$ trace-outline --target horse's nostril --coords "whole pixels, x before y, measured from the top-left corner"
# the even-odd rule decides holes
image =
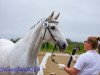
[[[63,47],[66,48],[66,44],[64,42]]]

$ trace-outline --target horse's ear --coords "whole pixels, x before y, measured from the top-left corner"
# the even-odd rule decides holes
[[[53,17],[54,13],[54,10],[52,13],[48,18],[49,20]]]
[[[59,12],[58,15],[55,16],[54,19],[57,20],[60,14]]]

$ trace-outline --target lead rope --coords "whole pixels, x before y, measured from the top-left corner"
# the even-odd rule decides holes
[[[56,45],[55,45],[52,52],[51,58],[52,62],[57,63],[55,64],[60,64],[55,60],[54,56],[55,58],[54,50],[55,52]]]

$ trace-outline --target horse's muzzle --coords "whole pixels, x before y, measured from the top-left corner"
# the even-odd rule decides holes
[[[59,48],[60,51],[62,51],[66,49],[67,45],[65,42],[57,42],[57,44],[56,44]]]

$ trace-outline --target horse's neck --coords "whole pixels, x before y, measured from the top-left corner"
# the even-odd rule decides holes
[[[30,47],[33,47],[35,44],[37,40],[37,38],[38,38],[43,25],[43,22],[40,22],[36,27],[32,29],[24,39],[25,42],[29,45],[30,45]],[[31,45],[32,45],[33,46],[31,46]]]
[[[32,64],[33,62],[33,61],[37,59],[37,54],[38,56],[39,49],[41,45],[43,40],[41,36],[42,35],[40,35],[37,40],[33,49],[31,50],[33,51],[28,51],[29,55],[29,60]]]
[[[28,47],[28,50],[26,52],[28,56],[28,61],[29,63],[33,64],[34,60],[36,60],[37,59],[37,56],[39,51],[39,49],[41,45],[43,40],[43,38],[41,37],[40,33],[37,33],[37,31],[35,32],[36,34],[34,36],[36,37],[34,38],[33,42],[31,39],[33,39],[33,37],[30,36],[31,38],[29,40],[31,43],[30,43],[30,46]],[[39,31],[42,30],[40,29]],[[37,36],[38,35],[38,36]],[[30,40],[31,40],[31,41]]]
[[[30,59],[30,54],[32,54],[33,53],[34,55],[33,50],[34,48],[38,38],[40,34],[41,28],[42,30],[43,22],[43,21],[40,23],[32,30],[30,32],[26,37],[22,39],[22,42],[21,40],[15,44],[15,47],[13,51],[11,52],[13,53],[18,57],[23,56],[21,55],[26,55],[24,56],[28,58],[25,59]]]
[[[34,48],[34,58],[36,58],[38,54],[39,50],[39,49],[41,46],[43,39],[40,34],[39,38],[38,38]]]

